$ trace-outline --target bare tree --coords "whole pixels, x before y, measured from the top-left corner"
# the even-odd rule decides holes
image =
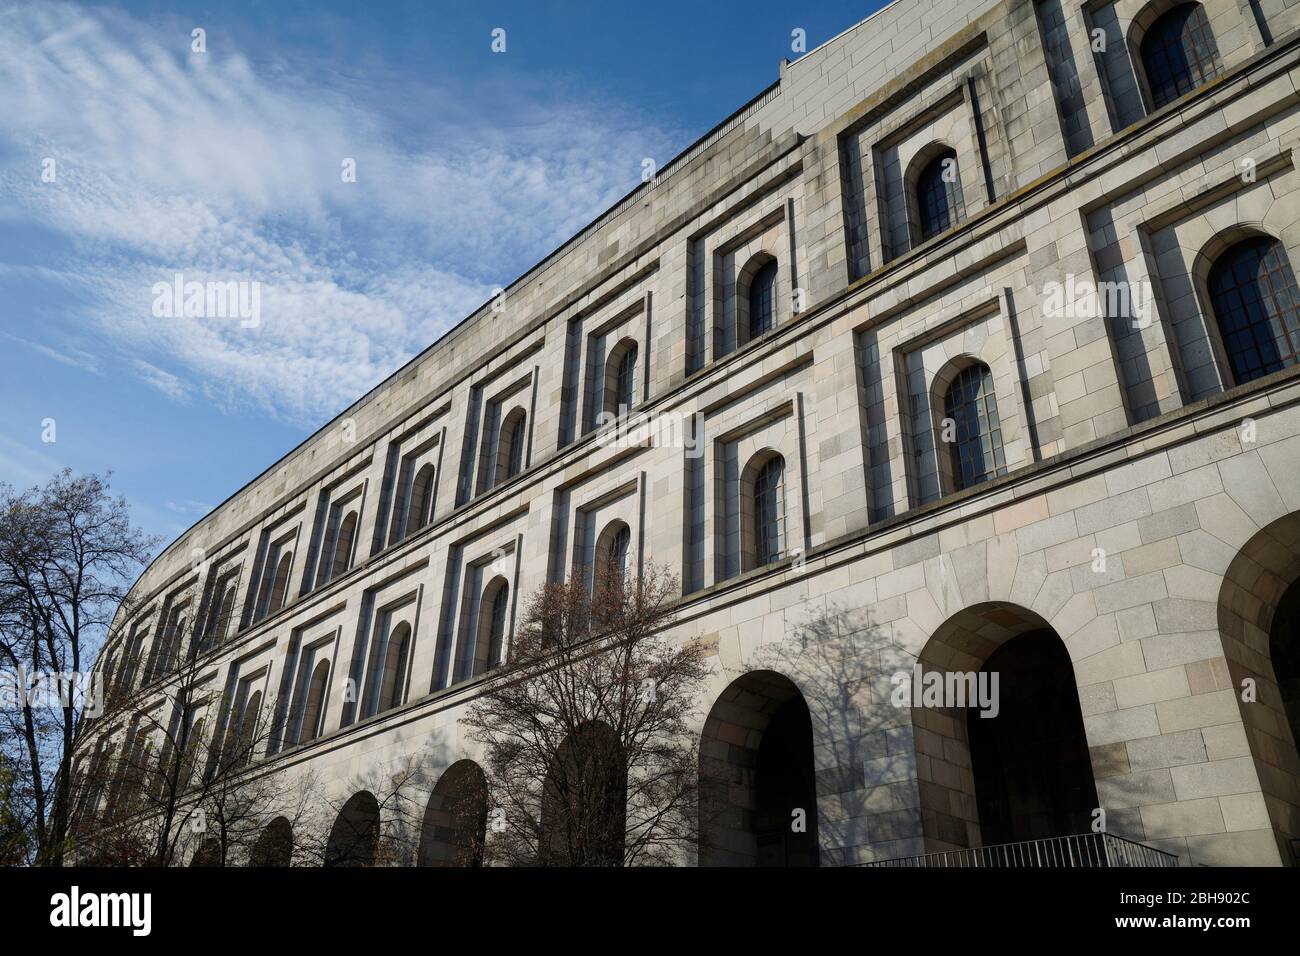
[[[418,802],[430,757],[423,751],[394,759],[391,763],[353,777],[334,795],[325,795],[317,788],[309,788],[314,797],[300,815],[301,824],[294,828],[294,859],[296,865],[334,867],[410,866],[415,864],[419,832],[420,807]]]
[[[299,785],[285,775],[256,766],[271,741],[275,704],[220,698],[211,682],[215,678],[210,649],[191,639],[183,657],[156,676],[157,688],[137,701],[142,705],[129,718],[114,776],[110,778],[105,811],[101,819],[80,821],[76,831],[81,855],[92,861],[112,865],[174,865],[197,845],[209,865],[226,865],[253,848],[267,820],[279,815],[300,813]],[[111,709],[120,709],[131,689],[122,687],[108,697]],[[90,771],[101,779],[86,782],[88,787],[102,783],[111,769],[102,767]],[[176,647],[185,647],[183,627],[175,636]]]
[[[507,662],[462,720],[483,747],[492,806],[484,851],[488,862],[529,865],[606,866],[679,863],[698,838],[698,751],[691,725],[699,692],[709,673],[703,648],[695,641],[671,642],[662,633],[675,620],[672,606],[680,592],[676,577],[652,565],[640,579],[625,579],[612,561],[606,570],[541,587],[531,598],[514,639]]]
[[[65,469],[43,487],[20,491],[0,484],[0,668],[16,695],[15,705],[0,709],[0,746],[16,780],[13,792],[23,804],[16,812],[31,829],[29,863],[61,865],[66,848],[73,796],[72,753],[83,727],[87,699],[82,667],[90,664],[135,576],[157,543],[132,526],[124,499],[110,497],[107,476],[75,476]],[[33,684],[42,680],[59,685],[44,701],[32,702]]]

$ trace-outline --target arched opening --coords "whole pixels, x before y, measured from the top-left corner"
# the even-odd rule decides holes
[[[346,803],[336,818],[329,835],[323,865],[329,867],[349,867],[372,866],[376,865],[380,824],[379,806],[375,796],[366,790],[353,795]]]
[[[1132,37],[1139,38],[1138,49],[1147,95],[1153,109],[1158,109],[1212,80],[1221,72],[1216,43],[1203,7],[1200,3],[1181,3],[1153,17],[1161,5],[1154,4],[1134,21]]]
[[[272,820],[262,831],[250,852],[249,865],[255,867],[286,867],[291,865],[293,849],[293,832],[291,822],[281,815]]]
[[[741,345],[774,329],[777,324],[779,265],[777,260],[767,252],[760,252],[751,257],[739,273],[736,282],[736,344]]]
[[[191,867],[221,867],[223,864],[220,844],[215,838],[209,837],[202,841],[189,862]]]
[[[485,588],[480,602],[477,639],[475,643],[473,664],[471,676],[475,676],[502,664],[509,627],[509,586],[505,577],[498,575],[491,580]]]
[[[1206,287],[1233,384],[1240,385],[1295,364],[1300,353],[1300,293],[1286,250],[1278,240],[1270,236],[1254,234],[1231,245],[1215,258],[1206,278]]]
[[[591,722],[579,728],[564,741],[552,762],[543,787],[539,863],[545,866],[623,866],[626,839],[627,767],[623,748],[614,730],[602,722]]]
[[[477,867],[483,864],[488,807],[486,778],[480,767],[471,760],[461,760],[447,768],[432,791],[423,820],[418,858],[420,866],[448,866]]]
[[[267,613],[274,613],[283,607],[286,598],[292,563],[292,551],[283,555],[278,564],[276,571]]]
[[[335,541],[329,571],[326,577],[327,581],[339,576],[349,569],[358,518],[357,511],[350,511],[340,524]]]
[[[316,738],[319,733],[329,673],[329,660],[322,660],[316,664],[312,672],[297,734],[297,743],[306,743]]]
[[[983,362],[969,361],[947,367],[936,377],[933,392],[942,402],[935,402],[943,417],[936,424],[936,448],[941,483],[944,491],[953,492],[974,486],[1007,473],[1002,428],[991,371]]]
[[[433,494],[435,469],[431,462],[421,467],[413,480],[405,526],[405,535],[409,535],[429,524],[432,516]]]
[[[178,791],[182,793],[187,792],[193,782],[205,749],[206,718],[201,717],[193,723],[189,731],[184,747],[183,762],[178,783]]]
[[[228,634],[230,623],[234,615],[236,599],[236,584],[232,579],[225,589],[219,603],[214,607],[209,617],[204,636],[203,649],[207,650],[224,640]]]
[[[387,710],[401,705],[404,694],[405,676],[411,630],[408,624],[402,623],[390,637],[383,669],[383,675],[380,687],[379,706],[381,710]]]
[[[228,747],[226,761],[227,765],[233,767],[247,766],[252,761],[258,742],[257,735],[261,721],[262,691],[255,691],[249,695],[242,708],[237,714],[232,714],[227,732]]]
[[[818,819],[811,716],[803,696],[791,680],[773,671],[752,671],[733,681],[714,704],[704,724],[700,748],[701,809],[699,863],[703,865],[778,866],[811,866],[819,863]]]
[[[637,369],[638,349],[637,343],[631,339],[624,339],[618,343],[610,353],[606,366],[604,388],[603,410],[608,414],[616,416],[624,414],[636,404]]]
[[[371,650],[370,671],[367,683],[366,704],[363,710],[363,718],[384,712],[400,705],[404,697],[411,633],[410,625],[404,621],[391,628],[381,641],[377,641]]]
[[[1099,805],[1072,662],[1061,638],[1038,614],[1016,605],[992,602],[963,610],[946,621],[928,641],[919,658],[921,699],[916,699],[917,678],[912,679],[911,712],[915,740],[926,851],[1001,844],[1089,833],[1095,808]]]
[[[783,456],[771,449],[765,449],[752,456],[740,476],[741,534],[741,570],[748,571],[782,560],[787,549],[785,462]]]
[[[523,408],[516,407],[504,418],[499,431],[495,458],[490,485],[497,485],[515,476],[523,470],[526,458],[527,430],[527,417]]]
[[[911,192],[917,243],[923,242],[946,231],[956,225],[962,217],[964,200],[955,150],[937,143],[919,155],[913,162],[914,174],[909,178],[915,182]]]
[[[1218,624],[1231,682],[1281,862],[1300,866],[1300,731],[1300,511],[1277,519],[1253,535],[1240,549],[1226,570],[1218,601]]]
[[[597,540],[595,548],[592,587],[598,589],[604,587],[617,587],[622,585],[628,572],[631,543],[631,532],[627,524],[620,520],[610,521],[601,533]]]

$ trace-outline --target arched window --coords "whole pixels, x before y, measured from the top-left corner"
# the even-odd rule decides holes
[[[776,324],[776,288],[778,273],[778,262],[774,259],[769,259],[751,278],[748,289],[748,338],[753,339],[771,330]]]
[[[1154,109],[1158,109],[1211,80],[1219,73],[1217,47],[1203,8],[1200,3],[1185,3],[1170,9],[1154,21],[1143,36],[1140,46],[1140,55]]]
[[[624,524],[617,532],[609,543],[606,556],[607,566],[621,578],[627,574],[627,565],[631,541],[630,529]]]
[[[590,583],[594,594],[604,587],[616,587],[621,586],[627,574],[631,543],[631,532],[627,524],[621,520],[615,520],[608,523],[601,532],[595,543],[592,565],[588,570],[592,578]]]
[[[258,730],[260,721],[262,696],[261,691],[255,691],[249,696],[240,712],[232,716],[228,733],[229,748],[227,760],[231,766],[244,766],[251,762],[256,748]]]
[[[747,515],[746,556],[750,559],[742,562],[744,571],[763,566],[782,559],[785,549],[785,512],[784,459],[778,454],[771,454],[759,463],[746,468],[748,489]]]
[[[460,659],[460,674],[463,679],[482,674],[501,664],[506,652],[506,640],[510,632],[510,586],[501,574],[488,581],[478,600],[478,619],[474,624],[473,639],[465,644],[464,652]]]
[[[348,571],[356,530],[358,516],[356,511],[350,511],[340,524],[335,540],[332,557],[328,573],[326,577],[326,582]]]
[[[636,378],[638,347],[634,341],[626,340],[613,349],[607,364],[606,383],[605,411],[614,415],[623,414],[636,403]]]
[[[329,672],[329,661],[323,659],[315,667],[312,673],[300,724],[297,742],[304,743],[315,739],[319,732]]]
[[[236,582],[234,576],[229,576],[223,581],[217,584],[217,593],[221,595],[210,608],[204,631],[202,650],[206,651],[225,638],[234,614],[236,599]]]
[[[948,386],[944,395],[944,420],[940,439],[949,445],[953,491],[968,488],[1006,472],[1000,423],[990,368],[982,363],[975,363],[960,371]]]
[[[501,427],[496,459],[493,484],[499,484],[519,474],[524,466],[527,437],[527,416],[523,409],[516,407],[506,418]]]
[[[506,648],[506,629],[510,623],[510,586],[502,581],[491,599],[491,616],[487,625],[487,656],[483,670],[490,670],[499,665],[502,654]]]
[[[403,699],[406,666],[411,629],[407,623],[401,623],[388,638],[381,681],[378,707],[381,712],[399,706]]]
[[[267,613],[274,613],[283,607],[287,592],[292,560],[292,551],[284,555],[280,560],[277,567],[269,603]]]
[[[371,650],[362,717],[369,717],[397,706],[401,703],[404,690],[405,677],[411,630],[409,624],[402,622],[393,627],[382,640],[377,640]]]
[[[195,772],[205,748],[206,719],[201,717],[193,723],[188,732],[183,749],[183,759],[178,790],[182,792],[187,791],[193,781]]]
[[[962,195],[955,150],[945,149],[936,155],[921,169],[916,182],[916,204],[920,241],[928,240],[954,226],[959,220],[962,201]]]
[[[1300,348],[1300,291],[1286,253],[1280,242],[1270,237],[1256,236],[1237,243],[1220,255],[1210,270],[1207,281],[1212,306],[1231,369],[1234,384],[1242,384],[1296,363]]]
[[[408,536],[428,524],[431,518],[435,468],[431,462],[421,467],[413,480],[406,519],[404,535]]]

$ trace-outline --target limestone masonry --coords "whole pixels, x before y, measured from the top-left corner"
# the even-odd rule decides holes
[[[728,805],[699,863],[861,863],[1089,833],[1101,813],[1105,832],[1197,864],[1295,865],[1300,808],[1300,303],[1292,265],[1300,256],[1300,4],[1293,0],[1001,0],[900,0],[781,69],[777,81],[553,254],[172,543],[138,580],[96,667],[110,685],[136,689],[129,702],[98,720],[77,754],[78,772],[106,774],[140,740],[140,713],[158,706],[178,656],[174,635],[202,643],[212,720],[223,726],[266,701],[281,701],[264,763],[313,776],[343,802],[351,783],[409,753],[428,753],[427,793],[482,758],[457,721],[503,658],[528,596],[539,586],[615,560],[632,574],[652,561],[680,573],[683,595],[672,637],[706,642],[715,678],[699,709],[701,772],[726,780]],[[930,671],[998,696],[998,716],[913,694]],[[110,813],[112,786],[94,790],[78,810],[84,827]],[[790,832],[790,808],[807,804],[808,833]]]

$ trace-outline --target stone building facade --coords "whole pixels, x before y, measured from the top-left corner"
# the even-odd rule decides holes
[[[170,676],[170,637],[184,621],[210,663],[211,720],[231,721],[254,700],[285,700],[265,762],[311,772],[334,790],[406,752],[427,751],[429,787],[481,759],[457,720],[492,675],[530,591],[605,560],[679,568],[683,590],[673,637],[707,644],[715,677],[699,709],[702,772],[725,780],[730,805],[700,863],[865,862],[1084,832],[1103,809],[1106,831],[1198,864],[1294,865],[1300,821],[1297,577],[1300,565],[1300,296],[1291,267],[1300,257],[1300,5],[1288,0],[899,0],[780,70],[777,81],[554,253],[172,543],[140,577],[97,666],[110,683],[138,690],[81,744],[79,768],[112,767]],[[899,699],[899,677],[927,673],[999,673],[1001,720]],[[799,842],[781,825],[775,778],[786,789],[806,785],[814,836]],[[82,815],[94,820],[109,795],[96,795]]]

